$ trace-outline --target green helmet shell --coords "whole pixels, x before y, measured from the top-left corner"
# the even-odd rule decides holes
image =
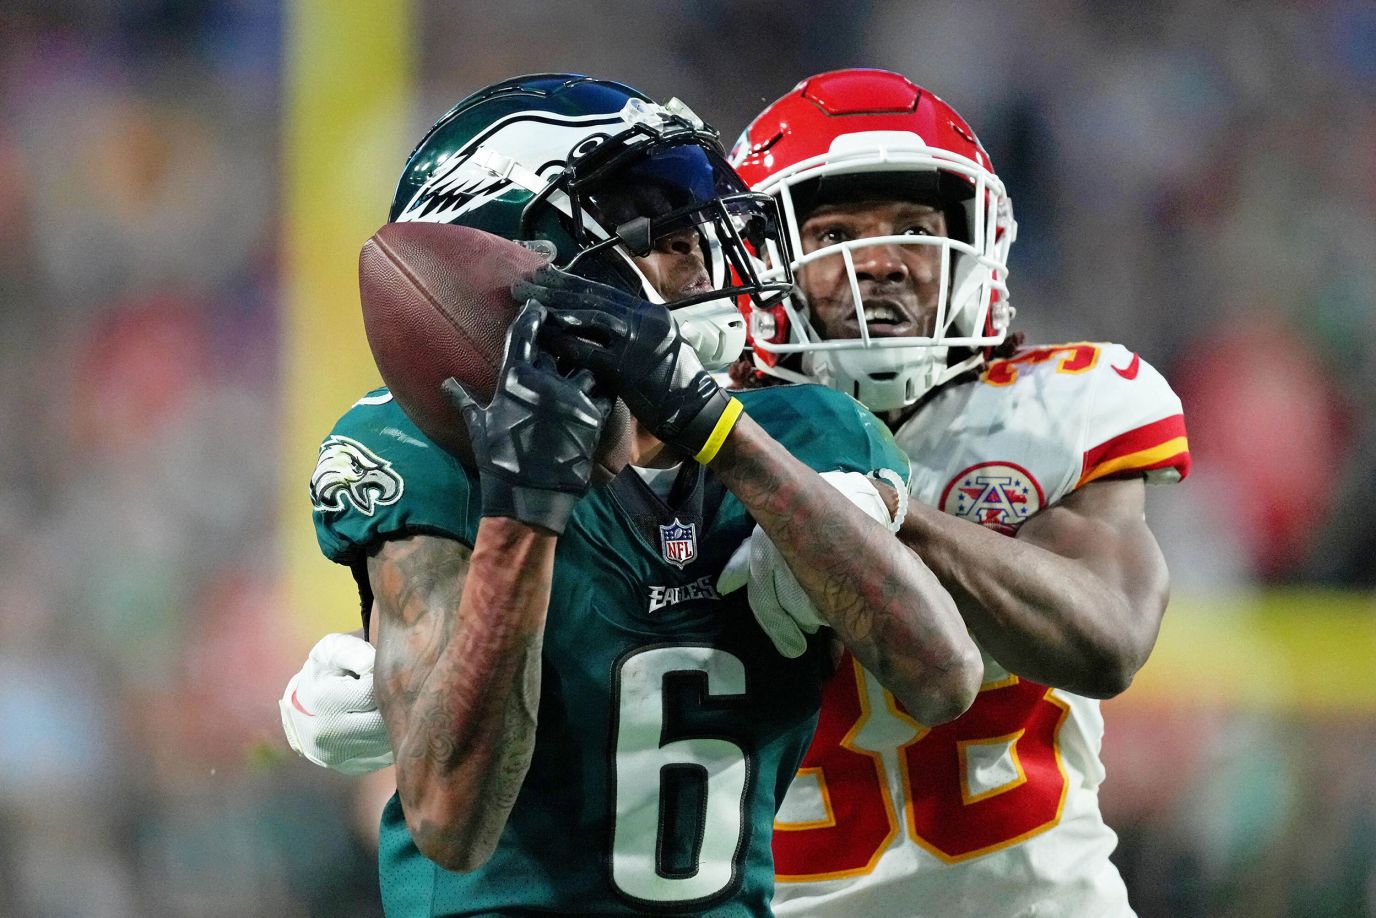
[[[752,193],[726,161],[718,134],[676,99],[663,106],[624,84],[572,74],[542,74],[515,78],[486,87],[462,100],[430,129],[408,159],[390,209],[391,221],[457,223],[551,250],[553,264],[672,306],[677,320],[705,330],[700,355],[712,350],[713,359],[734,359],[744,342],[744,328],[735,297],[781,297],[792,279],[761,282],[751,252],[759,252],[764,238],[780,239],[777,206],[768,196]],[[694,227],[710,283],[691,290],[657,292],[635,261],[652,253],[660,239]]]
[[[556,263],[565,264],[580,250],[570,208],[550,188],[576,160],[633,126],[627,118],[628,103],[655,106],[651,99],[626,85],[565,72],[512,78],[479,90],[445,113],[412,152],[392,199],[391,222],[459,223],[518,241],[542,239],[556,247]],[[716,133],[705,131],[706,139],[716,144]]]

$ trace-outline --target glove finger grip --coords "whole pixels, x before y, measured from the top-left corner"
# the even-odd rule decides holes
[[[573,375],[569,377],[569,381],[581,392],[585,395],[591,397],[596,383],[596,379],[593,373],[586,368],[580,368]]]
[[[551,265],[545,265],[535,271],[532,278],[535,283],[553,290],[591,290],[615,293],[615,288],[595,281],[589,280],[562,270]]]
[[[596,375],[586,368],[582,368],[568,378],[568,382],[585,398],[597,415],[596,427],[600,430],[605,423],[614,405],[615,399],[600,389]]]
[[[569,289],[555,289],[536,287],[529,289],[533,297],[553,311],[564,312],[582,311],[592,313],[627,315],[630,311],[624,304],[594,292]]]
[[[342,673],[348,676],[356,677],[371,673],[375,662],[375,650],[366,640],[347,634],[333,633],[323,637],[313,646],[308,659],[328,672]]]
[[[533,300],[543,302],[540,295],[549,289],[528,278],[515,281],[509,288],[512,298],[518,302],[525,303]]]
[[[537,348],[532,364],[537,371],[553,375],[558,375],[559,371],[555,358],[546,350],[542,348]]]
[[[550,312],[547,321],[568,333],[584,336],[595,333],[600,341],[607,341],[624,338],[630,333],[630,326],[624,317],[601,309],[560,309]]]
[[[449,403],[460,411],[470,429],[470,433],[475,435],[483,429],[483,409],[474,396],[465,385],[453,377],[449,377],[441,385],[442,394]]]
[[[503,371],[515,363],[532,363],[537,345],[536,343],[541,326],[547,314],[545,307],[537,300],[529,299],[509,328],[506,343],[506,357]]]
[[[617,363],[615,356],[603,346],[576,336],[559,333],[546,335],[543,344],[558,357],[579,367],[591,370],[601,380],[615,384],[616,367]]]

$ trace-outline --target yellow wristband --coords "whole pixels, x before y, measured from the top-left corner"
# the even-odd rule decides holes
[[[743,412],[743,405],[736,398],[732,397],[713,428],[712,432],[703,446],[694,457],[697,462],[705,465],[714,459],[726,438]]]

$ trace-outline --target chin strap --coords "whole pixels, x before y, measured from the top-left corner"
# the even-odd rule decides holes
[[[965,373],[978,368],[984,363],[983,349],[978,349],[970,356],[955,364],[944,367],[931,387],[933,389]]]
[[[524,166],[515,159],[486,146],[479,146],[471,155],[470,159],[472,163],[485,169],[497,177],[503,178],[524,189],[539,195],[551,182]]]

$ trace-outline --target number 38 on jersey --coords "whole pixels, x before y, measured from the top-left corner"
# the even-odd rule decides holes
[[[968,713],[936,729],[921,726],[849,656],[837,678],[829,683],[816,736],[775,825],[774,852],[780,882],[830,879],[867,874],[901,835],[943,862],[954,863],[997,850],[1052,827],[1059,819],[1068,781],[1056,738],[1069,708],[1047,687],[1008,675],[985,683]]]

